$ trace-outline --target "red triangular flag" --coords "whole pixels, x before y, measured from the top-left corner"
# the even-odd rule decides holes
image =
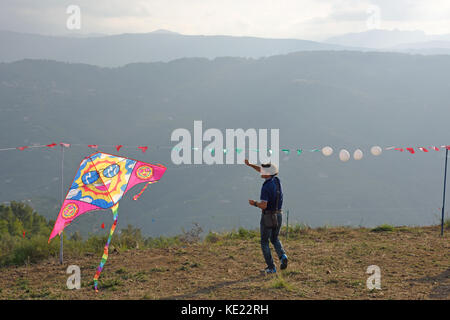
[[[24,146],[20,147],[17,147],[17,149],[22,151],[28,148],[28,146]]]
[[[98,149],[98,145],[89,145],[87,146],[94,149]]]
[[[405,150],[402,148],[395,148],[395,150],[402,152]]]
[[[147,151],[148,147],[146,146],[139,146],[138,148],[144,153]]]
[[[449,150],[450,150],[450,145],[445,146],[446,149]]]
[[[104,223],[102,223],[101,227],[103,230],[105,226]]]
[[[437,147],[433,146],[432,148],[436,151],[440,151],[441,150]]]
[[[23,238],[25,238],[25,233],[27,232],[23,231]]]
[[[116,145],[115,147],[118,152],[120,151],[120,149],[124,146],[122,145]]]
[[[69,148],[70,146],[70,144],[66,143],[62,143],[61,141],[60,145],[66,148]]]
[[[412,154],[416,153],[415,152],[413,148],[406,148],[406,150],[407,150]]]
[[[45,146],[51,148],[52,148],[58,145],[56,143],[52,143]]]
[[[419,147],[420,150],[424,152],[428,152],[428,150],[427,149],[423,147]]]

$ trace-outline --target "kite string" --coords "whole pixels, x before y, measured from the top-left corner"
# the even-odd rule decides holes
[[[114,221],[112,226],[110,232],[107,242],[104,248],[104,252],[100,263],[98,267],[95,275],[93,281],[94,279],[94,288],[97,293],[98,291],[98,281],[99,277],[108,258],[109,252],[109,245],[116,227],[118,218],[118,208],[119,204],[117,203],[111,208],[113,215]]]

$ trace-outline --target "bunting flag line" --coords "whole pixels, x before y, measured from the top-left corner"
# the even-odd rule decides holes
[[[371,154],[378,157],[382,152],[382,150],[388,151],[389,150],[394,150],[402,152],[406,151],[410,154],[415,154],[416,152],[415,148],[425,153],[429,153],[429,150],[441,151],[441,149],[445,149],[450,150],[450,145],[443,145],[439,147],[436,146],[402,147],[391,146],[383,148],[379,146],[373,146],[370,150]],[[49,144],[39,145],[35,144],[28,146],[22,146],[6,148],[0,148],[0,151],[20,150],[21,151],[32,148],[53,148],[58,145],[62,147],[69,148],[73,146],[85,146],[97,150],[101,147],[97,144],[73,144],[60,142],[60,143],[53,142]],[[305,152],[303,151],[308,151],[311,153],[320,152],[325,156],[329,156],[333,153],[333,149],[328,146],[323,148],[304,149],[302,148],[293,149],[287,148],[277,149],[283,154],[287,156],[293,151],[299,156]],[[354,150],[353,157],[355,160],[359,160],[363,158],[363,152],[360,148]],[[154,146],[154,149],[167,149],[178,151],[182,148],[163,145]],[[147,146],[127,146],[127,148],[138,148],[143,154],[150,148]],[[113,147],[119,152],[125,145],[104,145],[104,147]],[[208,149],[212,156],[215,156],[217,151],[214,147]],[[203,152],[203,148],[193,147],[192,150],[196,152]],[[239,148],[235,148],[236,154],[240,154],[246,149]],[[249,148],[247,152],[258,152],[263,150],[261,149],[257,149]],[[224,147],[221,151],[226,155],[229,150]],[[266,149],[269,154],[273,153],[273,149]]]
[[[147,151],[148,147],[146,146],[139,146],[138,148],[143,152],[141,153],[145,153]]]

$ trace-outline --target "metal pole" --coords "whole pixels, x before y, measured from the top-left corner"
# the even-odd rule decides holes
[[[289,210],[287,210],[287,221],[286,236],[286,241],[288,238],[289,224]]]
[[[446,181],[447,171],[448,153],[448,148],[446,148],[445,168],[444,178],[444,182],[443,201],[442,211],[441,224],[441,236],[443,236],[444,230],[444,213],[445,205],[446,187]]]
[[[64,147],[65,146],[61,145],[61,156],[62,154],[61,161],[61,206],[63,205],[64,199],[64,183],[63,179],[64,169],[63,163],[64,165]],[[60,237],[60,244],[59,261],[62,266],[63,262],[63,232],[62,230]]]

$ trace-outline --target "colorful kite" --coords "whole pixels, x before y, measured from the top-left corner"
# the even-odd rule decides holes
[[[62,206],[48,241],[49,241],[57,235],[61,235],[63,229],[79,216],[90,211],[97,210],[112,209],[114,221],[105,247],[103,256],[94,278],[94,286],[96,291],[98,291],[98,278],[108,257],[108,248],[117,223],[119,202],[125,193],[129,191],[133,186],[142,183],[147,183],[139,194],[133,197],[133,200],[137,200],[150,183],[157,182],[163,175],[167,168],[159,164],[154,165],[127,158],[104,153],[100,152],[96,152],[82,161],[70,187]]]

